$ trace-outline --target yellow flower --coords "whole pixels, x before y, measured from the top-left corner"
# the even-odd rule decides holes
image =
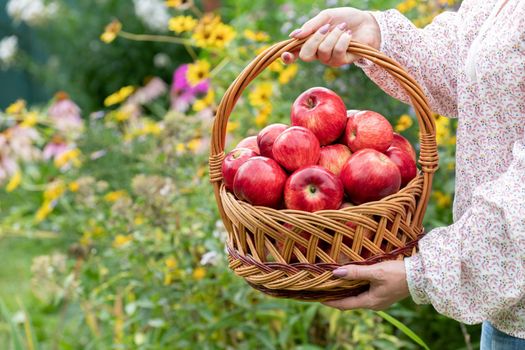
[[[255,87],[248,97],[250,104],[255,107],[264,106],[270,103],[270,99],[272,95],[273,91],[273,87],[272,83],[268,82],[262,82]]]
[[[116,248],[120,248],[127,245],[131,242],[133,241],[133,237],[130,233],[130,235],[126,235],[118,234],[114,239],[113,243],[113,247]]]
[[[210,89],[204,98],[196,100],[193,105],[193,110],[197,112],[199,112],[209,107],[214,104],[215,95],[214,91]]]
[[[186,75],[187,80],[190,85],[194,86],[201,82],[204,79],[208,78],[210,73],[210,63],[205,60],[199,60],[194,63],[189,65]]]
[[[206,274],[206,270],[205,269],[201,267],[197,267],[197,268],[193,270],[193,274],[192,275],[195,280],[200,280],[204,278]]]
[[[247,29],[243,33],[246,38],[250,40],[255,41],[261,42],[268,41],[270,37],[269,36],[267,33],[260,31],[254,31]]]
[[[191,7],[193,4],[193,0],[166,0],[165,2],[165,6],[169,8],[178,8],[182,9]]]
[[[280,73],[278,82],[283,85],[289,83],[290,80],[295,77],[298,71],[298,65],[296,64],[292,64],[288,66]]]
[[[406,130],[412,126],[413,125],[413,121],[411,117],[409,115],[405,114],[401,116],[400,117],[395,127],[395,131],[398,132],[402,132]]]
[[[436,130],[436,137],[438,145],[446,143],[449,140],[450,136],[450,121],[447,117],[439,116],[437,115],[435,120]]]
[[[268,66],[268,69],[273,72],[280,72],[284,70],[284,66],[281,60],[277,60],[273,62]]]
[[[450,194],[446,194],[442,192],[438,191],[435,191],[433,194],[434,199],[436,200],[437,206],[441,208],[445,208],[450,207],[451,203],[452,203],[452,199]]]
[[[19,114],[26,108],[26,101],[22,99],[18,99],[17,101],[9,105],[6,110],[6,114],[14,115]]]
[[[268,121],[268,118],[272,111],[272,105],[270,104],[266,104],[268,105],[263,106],[259,112],[255,119],[255,122],[258,127],[262,127],[266,125]]]
[[[211,16],[206,18],[206,15],[196,27],[192,37],[198,46],[206,48],[223,48],[231,42],[236,35],[234,28],[232,26],[225,24],[220,21],[220,17]]]
[[[116,121],[121,122],[127,121],[130,118],[131,114],[129,111],[125,111],[121,109],[118,110],[114,112],[116,113],[112,114]]]
[[[165,6],[168,7],[175,8],[181,5],[183,1],[181,0],[166,0],[165,2]]]
[[[185,151],[185,145],[182,143],[178,143],[176,146],[176,151],[179,153],[181,153]]]
[[[228,133],[231,132],[235,131],[239,127],[240,123],[237,121],[230,121],[229,123],[228,121],[227,127],[226,129]]]
[[[74,193],[78,192],[78,191],[80,187],[79,183],[76,181],[71,182],[68,186],[69,190]]]
[[[30,112],[26,114],[23,120],[20,124],[21,127],[28,127],[26,128],[32,127],[37,124],[38,120],[38,114],[35,112]]]
[[[62,153],[55,158],[54,163],[57,168],[62,168],[71,165],[78,167],[81,165],[80,156],[81,158],[81,153],[79,149],[78,148],[74,148],[66,151]]]
[[[145,221],[143,216],[138,216],[134,218],[134,224],[137,225],[142,225]]]
[[[158,135],[162,132],[162,127],[160,123],[157,123],[152,120],[148,119],[144,119],[144,125],[142,128],[141,133],[143,134],[147,134]]]
[[[447,169],[450,170],[454,170],[455,168],[455,163],[453,162],[451,162],[447,164]]]
[[[169,20],[169,30],[173,31],[178,34],[185,32],[192,31],[197,25],[197,20],[190,16],[176,16],[178,17],[174,17]]]
[[[107,25],[106,24],[105,31],[101,34],[100,38],[104,43],[108,44],[115,40],[122,28],[122,23],[118,20],[114,20]]]
[[[165,260],[165,264],[168,269],[173,269],[177,266],[177,262],[175,258],[174,257],[170,257]]]
[[[135,88],[132,86],[125,86],[120,89],[116,92],[108,96],[104,101],[104,105],[107,107],[120,103],[124,101],[134,92]]]
[[[405,13],[411,10],[418,5],[416,0],[407,0],[397,5],[396,7],[400,12]]]
[[[260,54],[270,47],[270,45],[264,45],[260,47],[255,51],[256,55],[259,55]]]
[[[200,146],[202,142],[202,139],[199,138],[195,138],[190,141],[189,141],[187,145],[187,149],[195,153],[195,152]]]
[[[66,187],[63,181],[58,180],[48,184],[43,194],[44,202],[52,202],[61,197],[66,190]]]
[[[21,171],[16,171],[10,179],[7,185],[6,186],[6,191],[8,192],[12,192],[17,188],[18,188],[21,183],[22,177]]]
[[[104,200],[108,202],[115,202],[119,199],[127,195],[127,192],[123,190],[118,190],[120,191],[113,191],[108,193],[104,196]]]
[[[49,201],[44,201],[43,203],[35,215],[36,222],[40,222],[47,218],[52,211],[54,207],[53,203]]]
[[[87,246],[91,245],[92,241],[92,239],[91,232],[87,231],[85,231],[79,241],[79,243],[83,246]]]

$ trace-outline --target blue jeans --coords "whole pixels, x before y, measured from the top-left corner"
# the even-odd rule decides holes
[[[484,321],[482,325],[481,343],[480,350],[525,350],[525,339],[520,339],[504,333],[494,328],[488,321]]]

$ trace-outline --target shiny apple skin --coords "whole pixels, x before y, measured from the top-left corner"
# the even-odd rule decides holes
[[[257,143],[261,154],[259,155],[274,159],[272,150],[273,145],[277,137],[285,130],[290,126],[283,124],[277,123],[275,124],[271,124],[262,129],[257,136]]]
[[[269,158],[260,156],[256,156],[249,159],[243,164],[238,169],[234,179],[233,186],[234,193],[237,198],[245,201],[253,205],[277,208],[282,204],[283,192],[287,177],[286,172],[281,168],[277,162]]]
[[[350,157],[352,153],[348,147],[344,145],[340,144],[334,144],[321,147],[320,152],[320,156],[318,164],[323,167],[330,171],[337,176],[339,176],[343,166]]]
[[[255,136],[250,136],[245,138],[238,143],[235,148],[248,148],[260,155],[260,151],[257,142],[257,136],[253,135]]]
[[[293,209],[314,212],[321,210],[334,209],[338,209],[341,205],[344,192],[341,180],[331,172],[320,166],[308,166],[299,169],[290,176],[285,185],[284,195],[285,205],[288,209]]]
[[[349,147],[352,152],[356,152],[362,149],[371,148],[381,152],[386,151],[391,145],[393,138],[393,128],[386,118],[377,112],[365,110],[357,113],[348,118],[344,138],[345,144]]]
[[[317,164],[320,156],[320,145],[318,140],[311,131],[303,127],[294,126],[287,129],[280,134],[275,141],[272,150],[275,160],[288,171],[292,172],[304,166],[313,165]]]
[[[372,149],[363,149],[353,154],[342,169],[340,177],[344,186],[345,192],[353,203],[358,205],[367,202],[379,200],[400,190],[401,176],[398,166],[393,162],[384,154]]]
[[[399,134],[394,132],[391,147],[397,147],[403,150],[409,154],[410,154],[414,161],[416,161],[416,153],[414,148],[411,144],[406,138]]]
[[[345,105],[341,97],[331,90],[323,87],[314,87],[305,91],[299,95],[292,105],[291,112],[291,124],[294,126],[301,126],[310,129],[318,138],[321,145],[325,145],[330,144],[336,140],[343,134],[346,124],[347,114]]]
[[[226,187],[229,191],[233,191],[233,183],[235,175],[239,167],[243,164],[249,159],[258,155],[257,153],[250,149],[246,148],[237,148],[228,153],[225,158],[222,164],[222,168],[223,180]]]
[[[401,187],[405,187],[412,179],[416,177],[417,169],[415,161],[412,157],[412,155],[408,153],[404,150],[400,148],[396,147],[390,147],[385,153],[398,167],[400,172],[401,178]]]

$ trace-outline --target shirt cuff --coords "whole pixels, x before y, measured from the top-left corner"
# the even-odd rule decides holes
[[[405,265],[407,282],[410,294],[412,298],[416,304],[430,304],[430,300],[428,296],[424,290],[425,285],[424,272],[424,268],[423,264],[419,255],[415,255],[411,257],[406,257],[404,260]]]

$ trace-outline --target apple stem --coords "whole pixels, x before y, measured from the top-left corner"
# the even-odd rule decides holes
[[[308,99],[308,107],[311,109],[315,107],[317,103],[317,100],[315,96],[310,96]]]

